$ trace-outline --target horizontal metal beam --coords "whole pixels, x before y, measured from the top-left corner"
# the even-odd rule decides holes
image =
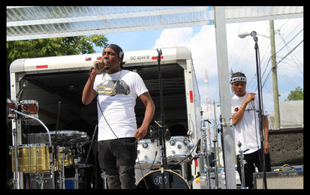
[[[162,29],[172,28],[176,28],[207,25],[214,20],[214,11],[211,6],[206,6],[198,7],[194,6],[180,7],[156,7],[152,6],[148,7],[96,7],[74,6],[15,6],[7,6],[7,41],[47,38],[80,36],[98,34],[105,34],[125,32]],[[233,7],[227,6],[225,10],[226,23],[244,22],[270,20],[303,17],[303,6],[253,6]]]

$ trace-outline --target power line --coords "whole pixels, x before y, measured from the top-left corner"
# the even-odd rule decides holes
[[[304,40],[303,40],[298,44],[288,53],[279,61],[278,61],[276,65],[278,66],[278,64],[279,64],[289,55],[299,46],[300,46],[301,42],[302,44]]]

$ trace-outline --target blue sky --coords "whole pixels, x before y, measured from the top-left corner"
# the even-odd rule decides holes
[[[178,46],[186,46],[191,50],[200,91],[202,108],[205,111],[210,108],[207,103],[207,97],[211,103],[214,101],[219,103],[219,95],[216,51],[215,44],[215,36],[214,25],[208,25],[204,26],[200,26],[159,30],[130,32],[124,33],[107,34],[108,42],[120,45],[125,51]],[[303,18],[276,20],[274,21],[276,34],[275,37],[276,43],[277,59],[278,62],[300,43],[302,43],[278,65],[278,73],[279,91],[281,95],[278,100],[283,101],[287,98],[290,91],[299,86],[303,88]],[[234,72],[241,71],[247,75],[248,83],[247,90],[256,92],[256,72],[254,46],[254,41],[250,36],[242,39],[237,36],[239,33],[255,31],[260,34],[270,36],[269,27],[269,21],[262,21],[260,22],[252,22],[227,24],[227,39],[229,66]],[[271,68],[270,57],[270,39],[258,35],[262,70],[265,74],[262,79],[265,83],[263,90],[264,105],[269,112],[273,112],[272,77],[270,72]],[[209,110],[204,116],[213,120],[213,110]],[[209,83],[204,83],[205,71],[208,71]],[[103,48],[96,48],[96,52],[101,53]]]

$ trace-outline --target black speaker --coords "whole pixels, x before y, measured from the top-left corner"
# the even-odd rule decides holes
[[[277,172],[266,172],[267,188],[268,189],[304,189],[303,171],[281,171]],[[263,172],[255,172],[257,173],[253,173],[254,187],[256,189],[264,189],[263,182]]]

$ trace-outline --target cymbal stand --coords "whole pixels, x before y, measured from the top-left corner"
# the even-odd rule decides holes
[[[64,168],[65,170],[64,166],[65,160],[69,159],[68,158],[68,154],[69,152],[65,149],[59,153],[64,153],[65,155],[64,157],[60,157],[61,163],[61,167],[59,171],[58,172],[59,176],[58,177],[58,181],[57,179],[59,189],[65,189],[65,175]],[[57,146],[58,150],[59,151],[60,151],[59,148],[61,147]],[[60,156],[58,153],[57,156]],[[58,161],[56,158],[56,162]],[[59,167],[59,164],[58,165]]]
[[[65,154],[65,157],[61,157],[61,163],[62,161],[61,170],[58,172],[60,172],[59,177],[60,182],[59,189],[65,189],[65,180],[64,165],[64,161],[67,156],[67,154]]]
[[[218,168],[217,163],[218,165],[218,158],[217,160],[218,156],[217,151],[216,145],[217,147],[216,141],[217,143],[217,137],[218,133],[217,135],[218,131],[217,133],[217,127],[215,127],[213,143],[214,143],[214,161],[213,159],[214,163],[215,173],[214,172],[215,176],[215,185],[214,189],[221,189],[218,185]]]
[[[19,189],[19,185],[18,181],[19,176],[18,171],[18,162],[17,145],[17,130],[15,127],[12,132],[14,141],[14,166],[15,164],[14,176],[13,181],[12,181],[14,189]],[[15,122],[17,119],[17,115],[15,112]]]
[[[84,161],[83,163],[83,158],[81,156],[82,151],[80,150],[82,150],[81,145],[80,147],[77,143],[76,147],[76,151],[74,161],[75,174],[74,181],[74,189],[78,189],[79,187],[79,176],[80,176],[79,172],[79,168],[84,168],[85,166]]]
[[[201,134],[203,139],[202,139],[205,146],[204,151],[202,154],[204,157],[204,172],[206,173],[202,173],[203,178],[204,177],[207,176],[207,181],[208,189],[211,189],[211,185],[210,176],[211,167],[209,165],[209,159],[207,143],[207,129],[205,125],[205,122],[209,120],[203,120],[203,111],[199,111],[201,112]],[[200,153],[199,157],[201,155]]]

